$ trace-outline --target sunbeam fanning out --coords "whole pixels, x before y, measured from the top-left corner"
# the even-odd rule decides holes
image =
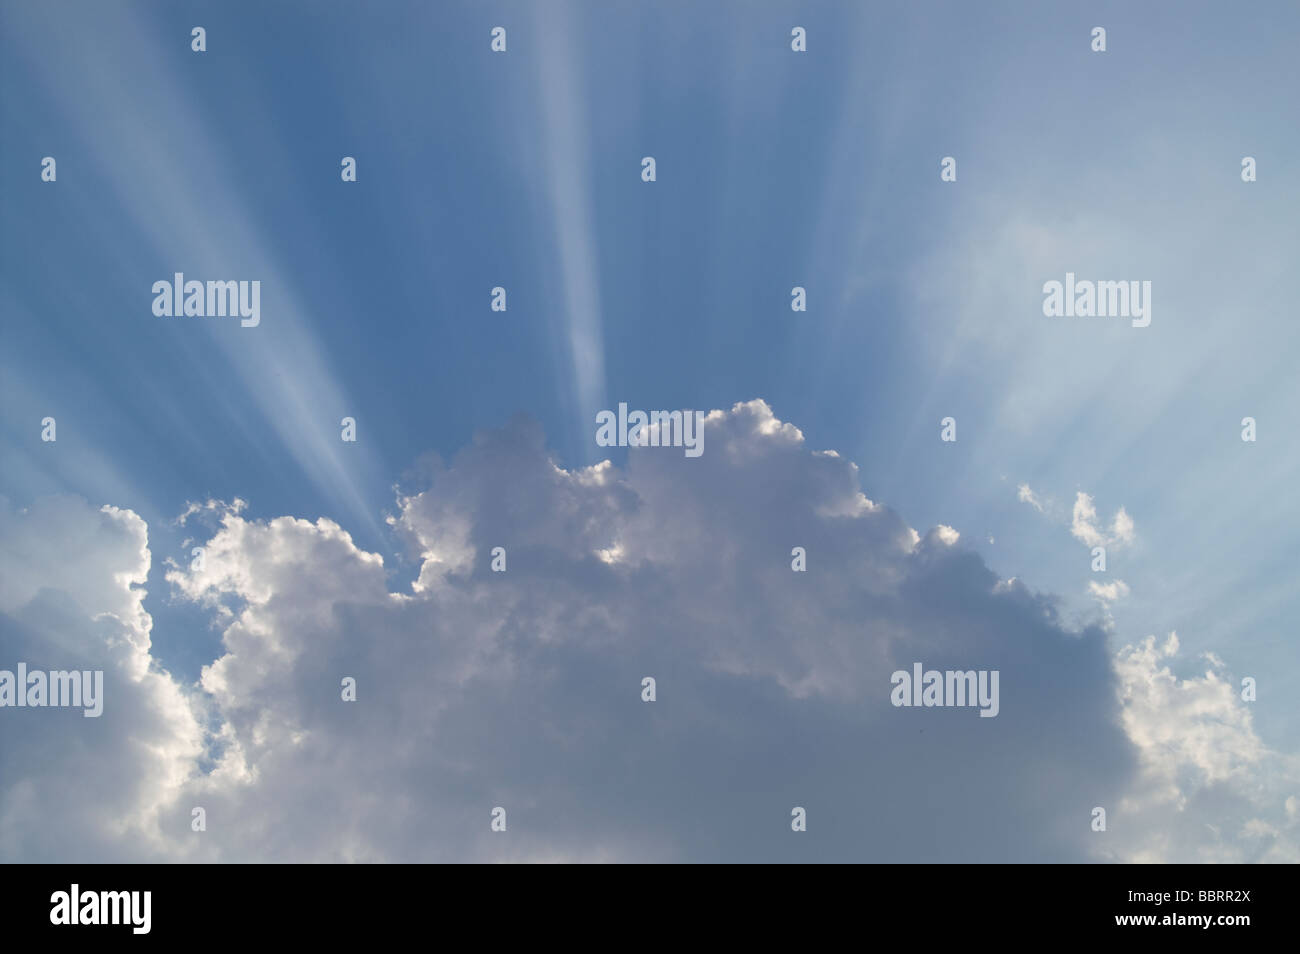
[[[1120,866],[1300,862],[1300,613],[1295,271],[1300,258],[1300,124],[1295,123],[1300,5],[1232,4],[674,0],[378,0],[372,3],[14,0],[0,14],[0,861],[69,866],[17,879],[40,903],[2,896],[43,929],[169,934],[271,910],[287,932],[316,916],[377,922],[345,875],[305,873],[312,862],[977,863],[971,890],[894,877],[864,915],[904,923],[976,923],[953,908],[964,897],[1004,928],[1022,924],[1021,881],[1067,931],[1093,917],[1242,915],[1234,900],[1176,893],[1254,889],[1246,875],[1114,874]],[[248,909],[200,880],[211,863],[300,864],[248,869]],[[1125,895],[1080,894],[1037,868],[1051,863],[1098,883],[1126,878]],[[485,923],[534,924],[515,891]],[[762,911],[801,925],[797,894]]]

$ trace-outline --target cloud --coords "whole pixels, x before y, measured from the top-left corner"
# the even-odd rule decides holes
[[[956,544],[960,537],[960,533],[950,526],[941,524],[934,527],[934,532],[938,540],[946,545],[951,546]]]
[[[1091,496],[1083,492],[1078,492],[1073,507],[1071,533],[1088,547],[1130,545],[1135,537],[1133,521],[1123,507],[1119,508],[1112,520],[1109,533],[1099,526],[1097,520],[1097,512]]]
[[[97,509],[74,497],[43,498],[20,512],[0,497],[0,668],[14,671],[20,661],[33,670],[103,670],[103,713],[97,718],[85,719],[80,709],[0,708],[0,857],[7,859],[74,858],[90,861],[129,861],[172,854],[173,847],[158,828],[159,814],[175,800],[199,765],[204,733],[181,689],[150,658],[151,619],[141,606],[150,559],[144,522],[133,513],[108,506]]]
[[[1153,636],[1122,649],[1117,658],[1123,723],[1139,754],[1140,773],[1133,790],[1121,803],[1126,818],[1110,851],[1117,860],[1137,862],[1294,862],[1300,858],[1300,830],[1294,809],[1296,788],[1300,786],[1300,767],[1294,755],[1270,751],[1256,735],[1249,707],[1240,698],[1221,661],[1207,653],[1204,675],[1181,678],[1169,668],[1179,657],[1179,639],[1174,632],[1160,645]]]
[[[1045,512],[1045,508],[1042,502],[1027,484],[1021,483],[1018,488],[1018,499],[1022,502],[1027,503],[1041,513]]]
[[[1092,580],[1088,585],[1088,591],[1091,596],[1107,607],[1112,603],[1127,596],[1131,590],[1123,580],[1113,580],[1102,584]]]
[[[1070,530],[1073,536],[1089,547],[1102,546],[1121,546],[1133,544],[1135,537],[1135,528],[1133,520],[1124,508],[1120,507],[1112,519],[1109,531],[1099,524],[1097,512],[1092,496],[1084,492],[1078,492],[1072,509]],[[1059,515],[1059,509],[1054,500],[1044,498],[1036,493],[1024,482],[1017,487],[1017,500],[1031,506],[1039,513],[1051,513],[1054,518]]]
[[[1267,766],[1240,745],[1228,772],[1214,759],[1228,737],[1160,722],[1167,682],[1140,651],[1116,661],[1100,627],[1068,630],[1050,599],[999,577],[946,526],[919,535],[888,507],[865,500],[854,463],[812,450],[760,400],[711,413],[703,458],[632,448],[623,471],[606,462],[569,471],[554,463],[538,426],[523,417],[487,433],[398,497],[389,525],[412,554],[410,585],[330,518],[247,520],[239,506],[203,508],[218,519],[201,569],[173,568],[167,577],[178,597],[207,609],[222,632],[223,650],[193,687],[180,686],[151,660],[138,582],[149,564],[142,520],[61,497],[4,519],[27,529],[0,544],[2,580],[40,543],[49,553],[5,592],[5,658],[42,646],[30,633],[80,632],[75,658],[126,658],[132,678],[115,682],[103,720],[61,719],[58,711],[25,712],[26,747],[11,756],[11,711],[0,712],[0,826],[30,835],[0,842],[6,860],[150,857],[166,860],[729,860],[1058,861],[1172,852],[1183,827],[1199,824],[1190,810],[1137,835],[1118,835],[1127,820],[1168,802],[1183,764],[1234,784]],[[971,709],[893,708],[889,674],[919,661],[927,668],[1000,670],[1000,715],[982,720]],[[1256,806],[1241,837],[1257,842],[1289,823],[1282,803]],[[1107,837],[1090,832],[1090,809],[1114,805]],[[93,623],[108,609],[128,621],[129,639]],[[91,790],[78,781],[111,758],[115,768]],[[791,807],[808,809],[808,832],[790,832]],[[507,832],[488,830],[493,807],[507,809]],[[208,831],[190,831],[191,807],[205,807]],[[1248,723],[1233,715],[1231,740],[1254,738]],[[506,572],[492,572],[491,548],[506,548]],[[642,678],[656,679],[657,701],[641,701]],[[356,679],[357,702],[340,699],[343,678]],[[792,548],[805,548],[807,571],[792,571]],[[66,755],[43,763],[33,753],[48,744]],[[78,723],[106,722],[111,739]],[[82,812],[96,798],[112,809]],[[75,572],[59,559],[77,553]]]

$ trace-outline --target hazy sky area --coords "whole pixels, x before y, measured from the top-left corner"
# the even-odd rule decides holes
[[[103,716],[50,707],[0,707],[0,861],[1300,861],[1300,546],[1296,272],[1300,257],[1300,7],[1291,3],[657,2],[0,2],[0,669],[103,670]],[[705,411],[703,452],[598,446],[595,415],[619,407]],[[155,316],[153,285],[184,279],[260,282],[260,320]],[[892,672],[999,671],[1000,711],[891,704]],[[1150,282],[1149,320],[1044,316],[1044,284],[1077,280]]]

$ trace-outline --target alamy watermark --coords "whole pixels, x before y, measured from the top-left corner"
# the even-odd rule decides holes
[[[148,934],[151,929],[151,891],[82,891],[78,883],[72,883],[69,891],[56,891],[51,896],[50,922],[54,925],[129,925],[136,935]]]
[[[598,426],[595,437],[597,445],[603,447],[685,447],[685,457],[699,457],[703,452],[703,432],[705,416],[704,411],[652,411],[648,413],[638,410],[628,411],[626,402],[618,404],[618,412],[603,410],[596,414],[595,422]]]
[[[260,322],[260,281],[211,281],[203,282],[195,280],[185,281],[183,273],[174,273],[174,281],[160,280],[153,284],[152,291],[155,296],[152,308],[154,316],[162,317],[241,317],[241,327],[256,327]]]
[[[1147,327],[1151,321],[1151,281],[1076,281],[1074,272],[1067,272],[1064,283],[1053,280],[1044,283],[1042,290],[1044,295],[1043,314],[1048,317],[1106,318],[1111,317],[1132,318],[1132,327]]]
[[[19,662],[16,671],[0,670],[0,707],[79,707],[84,709],[83,716],[89,718],[99,717],[103,710],[103,671],[28,671],[27,664]]]
[[[905,670],[895,671],[891,677],[891,702],[896,707],[956,707],[979,706],[981,718],[996,717],[1000,711],[999,694],[1000,670],[941,671],[933,670],[925,671],[921,663],[917,662],[910,673]]]

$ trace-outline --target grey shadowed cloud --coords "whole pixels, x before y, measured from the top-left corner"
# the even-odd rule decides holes
[[[688,460],[679,449],[632,449],[625,471],[606,463],[567,472],[554,463],[539,427],[524,417],[480,436],[447,464],[435,463],[418,491],[401,494],[389,523],[421,564],[414,586],[394,592],[381,557],[358,549],[344,529],[328,519],[248,521],[233,506],[219,515],[201,570],[174,568],[167,576],[179,597],[209,607],[226,652],[204,670],[200,687],[180,687],[147,664],[147,619],[122,567],[148,563],[142,520],[124,511],[111,516],[65,497],[5,517],[4,568],[26,559],[27,583],[5,588],[4,660],[21,650],[41,665],[57,628],[72,653],[103,654],[114,633],[86,622],[107,612],[134,623],[133,672],[113,685],[101,721],[26,712],[24,745],[14,748],[12,712],[0,717],[0,821],[6,860],[100,860],[142,856],[182,860],[1057,861],[1172,857],[1200,851],[1204,826],[1190,814],[1155,810],[1170,800],[1233,805],[1248,839],[1221,833],[1205,851],[1250,856],[1295,850],[1285,811],[1253,825],[1252,781],[1277,757],[1258,746],[1247,715],[1218,681],[1179,680],[1160,668],[1174,653],[1129,651],[1118,664],[1103,624],[1068,630],[1050,598],[1000,578],[947,527],[919,535],[897,513],[862,496],[855,464],[832,452],[814,452],[760,400],[708,415],[703,457]],[[986,719],[973,708],[894,708],[889,675],[916,662],[933,669],[1000,670],[1000,714]],[[1218,718],[1214,750],[1249,742],[1254,756],[1227,767],[1205,762],[1201,718]],[[91,749],[121,769],[87,785]],[[1159,697],[1197,700],[1171,725]],[[1089,830],[1093,806],[1108,808],[1108,832]],[[206,808],[207,831],[190,832],[191,807]],[[807,832],[790,831],[792,807],[808,810]],[[357,702],[340,701],[342,677],[357,679]],[[489,831],[494,806],[507,809],[507,832]],[[642,677],[657,679],[657,702],[641,702]],[[507,548],[507,572],[490,571],[494,546]],[[806,548],[807,572],[791,572],[793,546]],[[81,552],[79,572],[60,570],[61,553]],[[60,828],[55,840],[20,835]],[[83,808],[108,801],[113,817]],[[45,540],[36,557],[20,541]]]

